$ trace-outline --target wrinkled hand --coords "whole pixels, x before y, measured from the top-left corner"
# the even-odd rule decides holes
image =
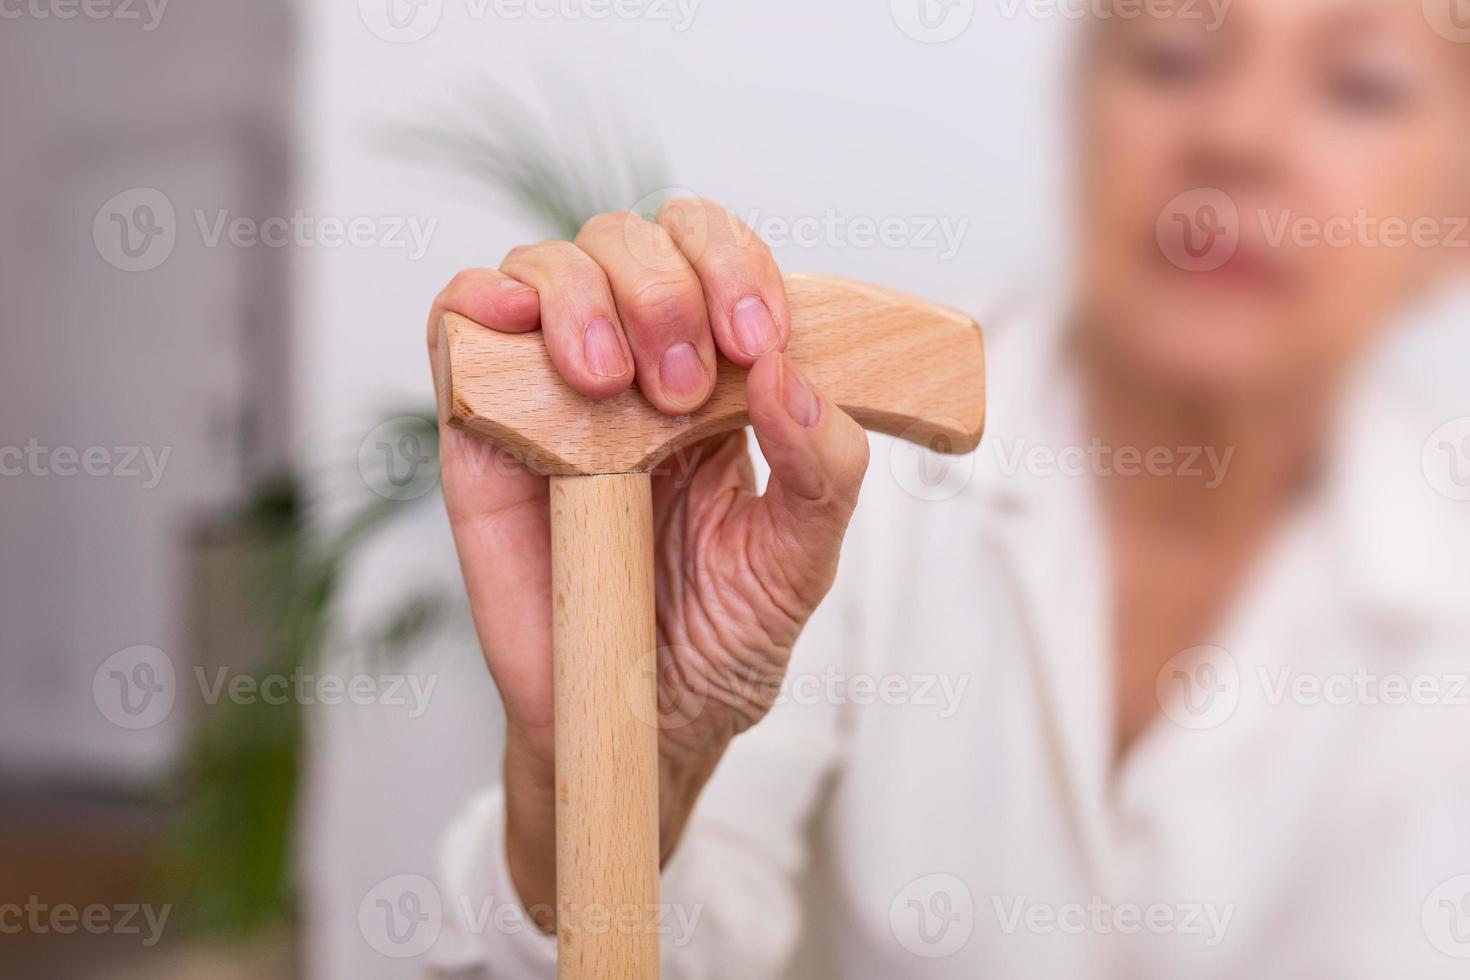
[[[540,330],[556,369],[572,387],[591,398],[611,398],[635,383],[653,406],[670,415],[685,415],[705,404],[714,387],[717,353],[750,370],[747,391],[752,427],[771,472],[765,494],[757,496],[744,431],[720,436],[675,454],[653,478],[664,853],[670,851],[694,798],[731,738],[760,720],[773,704],[797,635],[833,582],[839,550],[867,463],[867,441],[860,427],[812,387],[782,353],[790,337],[790,312],[779,271],[767,247],[729,212],[709,202],[681,200],[668,204],[653,223],[621,213],[590,220],[573,243],[549,242],[513,249],[499,268],[462,271],[436,298],[428,321],[431,355],[440,315],[449,310],[502,333]],[[482,651],[505,704],[508,726],[506,769],[512,868],[526,904],[546,892],[547,857],[533,825],[552,804],[553,730],[551,577],[548,484],[506,451],[446,426],[440,439],[443,490]]]

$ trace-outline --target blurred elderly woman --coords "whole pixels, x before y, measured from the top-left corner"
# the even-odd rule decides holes
[[[1078,277],[1052,305],[990,326],[991,420],[985,446],[937,476],[882,439],[853,517],[870,450],[862,431],[782,357],[791,318],[771,252],[714,203],[675,201],[652,223],[617,214],[592,220],[576,241],[516,248],[497,269],[461,273],[435,303],[500,331],[540,330],[565,380],[595,398],[638,387],[663,412],[685,414],[709,397],[719,354],[748,367],[753,431],[771,475],[759,496],[743,432],[703,445],[693,477],[656,480],[660,670],[664,973],[669,978],[1288,977],[1461,977],[1470,966],[1470,677],[1465,644],[1470,607],[1470,426],[1426,418],[1369,367],[1381,336],[1470,257],[1470,56],[1454,0],[1236,0],[1219,23],[1185,2],[1098,12],[1078,66]],[[546,483],[456,431],[443,432],[444,492],[483,649],[509,718],[503,784],[474,802],[445,836],[441,887],[450,923],[435,952],[442,969],[486,969],[493,977],[552,977],[555,967],[550,583]],[[468,912],[516,896],[520,928]]]

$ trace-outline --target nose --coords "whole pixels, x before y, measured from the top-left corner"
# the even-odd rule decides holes
[[[1200,185],[1217,187],[1233,191],[1258,189],[1279,179],[1283,174],[1292,126],[1288,81],[1259,54],[1240,50],[1205,95],[1201,110],[1193,120],[1188,148],[1189,164]]]

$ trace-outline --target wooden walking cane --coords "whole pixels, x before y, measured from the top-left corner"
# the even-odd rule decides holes
[[[439,322],[437,384],[443,421],[496,442],[551,479],[554,636],[558,961],[559,980],[655,980],[658,975],[658,936],[649,923],[659,900],[658,764],[653,545],[650,469],[683,446],[748,424],[744,371],[722,360],[709,403],[689,417],[661,415],[634,389],[602,402],[575,393],[558,375],[538,335],[497,333],[449,313]],[[788,357],[819,389],[864,426],[950,453],[968,452],[978,444],[984,419],[983,351],[978,325],[960,314],[877,287],[825,277],[793,276],[786,279],[793,321]]]

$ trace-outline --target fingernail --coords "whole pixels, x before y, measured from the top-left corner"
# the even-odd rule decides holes
[[[660,380],[668,394],[682,401],[691,401],[705,392],[705,370],[693,345],[686,342],[671,346],[665,353],[660,364]]]
[[[804,427],[813,427],[818,423],[821,413],[821,404],[815,392],[805,378],[787,359],[782,357],[782,399],[787,412],[796,422]]]
[[[502,291],[513,293],[526,292],[534,292],[533,288],[514,279],[508,278],[501,278],[498,283],[498,288]]]
[[[733,331],[737,343],[744,352],[752,356],[759,356],[773,350],[779,342],[779,334],[775,321],[767,306],[759,297],[749,296],[739,301],[732,310]]]
[[[589,368],[601,377],[621,377],[626,373],[628,364],[615,329],[608,319],[597,319],[590,323],[584,333],[584,355]]]

